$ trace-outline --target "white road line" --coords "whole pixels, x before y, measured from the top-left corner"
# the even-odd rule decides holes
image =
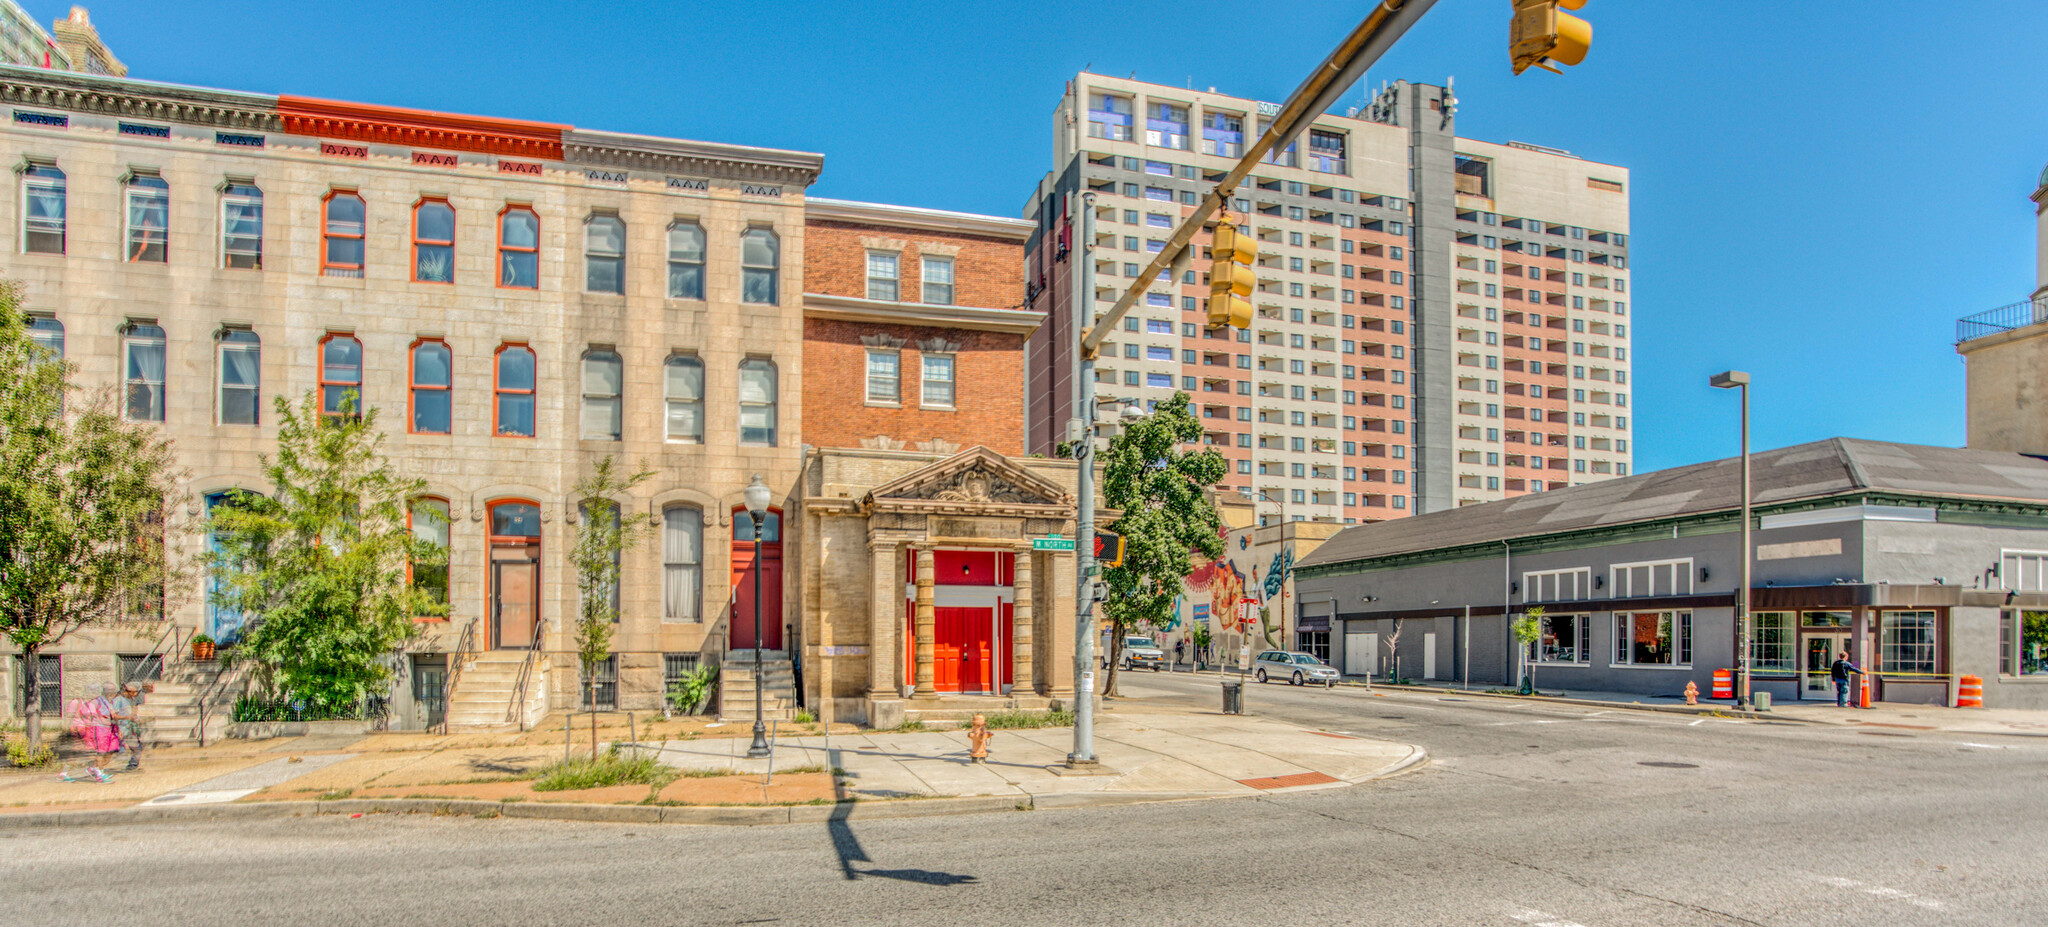
[[[1547,913],[1531,909],[1514,909],[1509,912],[1508,916],[1516,921],[1536,927],[1585,927],[1578,923],[1562,919]]]
[[[145,801],[146,805],[178,804],[183,805],[222,803],[231,802],[260,790],[250,788],[246,789],[200,790],[170,793]]]
[[[1945,907],[1943,903],[1934,899],[1897,889],[1860,882],[1856,880],[1840,877],[1823,876],[1818,878],[1823,883],[1880,897],[1902,901],[1929,910],[1939,910]]]
[[[1694,721],[1686,726],[1697,726],[1703,723],[1707,719],[1699,719]]]
[[[1959,742],[1960,746],[1984,749],[2011,749],[2015,745],[1998,745],[1984,744],[1972,742]]]

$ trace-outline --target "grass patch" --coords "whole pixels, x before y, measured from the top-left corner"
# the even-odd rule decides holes
[[[527,800],[525,796],[507,796],[499,799],[500,804],[504,804],[522,802]]]
[[[1034,711],[1006,710],[984,715],[987,725],[990,730],[1015,729],[1025,729],[1072,726],[1075,722],[1074,712],[1065,710]]]
[[[811,724],[816,722],[816,716],[812,711],[806,708],[798,708],[793,717],[794,722],[800,724]]]
[[[681,778],[716,778],[729,776],[737,774],[728,769],[706,768],[692,768],[678,771]]]
[[[783,774],[795,774],[822,773],[827,771],[825,766],[821,764],[810,764],[803,766],[791,767],[778,771]]]
[[[342,788],[322,792],[317,796],[315,800],[320,801],[329,801],[346,799],[350,797],[354,794],[354,788]]]
[[[897,732],[922,732],[927,730],[926,724],[921,720],[909,720],[894,730]]]
[[[614,752],[593,759],[577,758],[551,764],[542,768],[532,787],[537,792],[591,789],[628,784],[665,785],[677,778],[677,771],[660,763],[651,757],[626,758]]]

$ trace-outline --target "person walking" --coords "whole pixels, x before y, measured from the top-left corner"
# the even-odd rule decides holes
[[[1831,678],[1836,691],[1838,707],[1849,707],[1849,678],[1852,673],[1858,676],[1865,676],[1865,671],[1849,660],[1849,653],[1841,650],[1837,660],[1832,663],[1830,670]]]
[[[101,782],[109,781],[110,777],[105,772],[109,757],[121,751],[121,742],[113,716],[113,703],[117,696],[117,689],[111,682],[101,685],[101,695],[87,705],[84,736],[88,746],[96,755],[94,764],[88,767],[88,774],[94,779]]]
[[[124,769],[130,771],[138,770],[142,745],[140,730],[139,708],[142,703],[142,695],[137,683],[131,681],[124,684],[119,696],[111,702],[111,716],[114,720],[121,743],[128,753],[129,759]]]
[[[1175,663],[1178,664],[1184,662],[1187,641],[1183,638],[1175,642]]]

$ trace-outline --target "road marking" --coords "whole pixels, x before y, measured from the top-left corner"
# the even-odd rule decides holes
[[[1562,919],[1547,913],[1530,909],[1517,909],[1509,912],[1509,917],[1521,923],[1528,924],[1532,927],[1585,927],[1578,923]]]
[[[260,790],[249,787],[248,789],[198,790],[165,794],[148,800],[143,804],[150,805],[178,804],[183,805],[223,803],[231,802]]]
[[[1971,742],[1959,742],[1961,746],[1984,749],[2011,749],[2014,745],[1994,745]]]
[[[1689,723],[1691,724],[1686,725],[1690,727],[1697,726],[1703,723],[1706,719],[1702,718]]]
[[[1861,892],[1879,897],[1902,901],[1929,910],[1939,910],[1945,907],[1943,903],[1934,899],[1897,889],[1860,882],[1856,880],[1839,877],[1819,876],[1821,882],[1843,888]]]

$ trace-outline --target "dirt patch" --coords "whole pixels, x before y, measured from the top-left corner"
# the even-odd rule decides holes
[[[657,796],[657,802],[684,804],[767,804],[800,803],[818,800],[832,801],[835,796],[832,777],[828,772],[776,775],[769,786],[763,787],[763,777],[756,775],[739,775],[703,778],[681,778],[663,788]]]

